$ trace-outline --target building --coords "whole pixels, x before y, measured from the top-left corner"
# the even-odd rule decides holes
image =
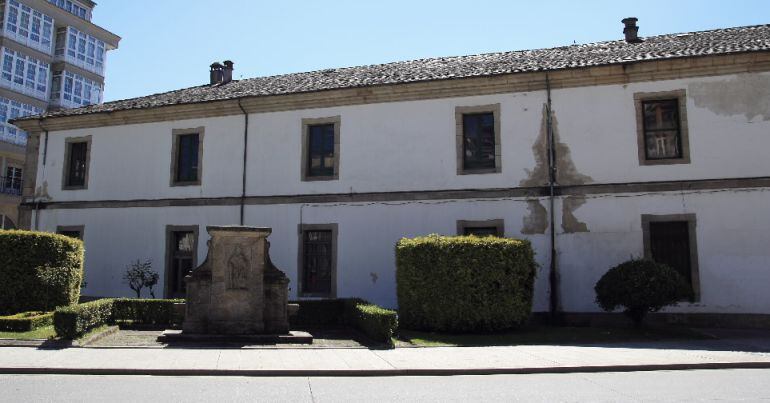
[[[770,25],[752,26],[639,38],[634,20],[626,20],[625,39],[547,49],[419,60],[232,81],[232,62],[211,65],[209,84],[150,96],[61,111],[14,121],[30,134],[26,167],[34,179],[24,182],[23,225],[37,230],[67,232],[85,239],[87,295],[130,295],[121,278],[127,264],[137,259],[152,258],[166,296],[184,295],[183,275],[206,258],[207,225],[240,224],[271,227],[271,257],[291,280],[290,298],[363,297],[385,306],[396,307],[394,245],[400,238],[426,234],[490,233],[531,239],[541,267],[536,282],[534,311],[597,314],[593,286],[609,268],[632,257],[647,256],[672,265],[689,280],[698,299],[666,311],[715,320],[769,321],[770,213],[770,164],[766,161],[770,140]]]
[[[3,61],[0,70],[0,228],[13,228],[17,219],[23,176],[24,148],[27,141],[27,134],[8,122],[9,120],[63,108],[75,108],[102,102],[107,51],[117,48],[120,38],[91,22],[92,10],[97,4],[89,0],[2,0],[0,5],[0,52]]]

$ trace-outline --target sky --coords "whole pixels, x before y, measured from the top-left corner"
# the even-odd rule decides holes
[[[92,21],[122,37],[119,48],[108,53],[104,101],[130,98],[208,83],[208,66],[215,61],[232,60],[235,64],[234,79],[434,57],[541,48],[619,39],[623,37],[621,19],[632,16],[639,18],[639,36],[645,36],[770,23],[770,0],[699,1],[681,0],[594,1],[584,0],[519,1],[347,0],[302,1],[296,0],[261,1],[257,0],[97,0]]]

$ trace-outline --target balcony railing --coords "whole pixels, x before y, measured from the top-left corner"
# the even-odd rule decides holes
[[[22,192],[22,179],[17,177],[4,177],[0,176],[0,194],[4,194],[16,196],[21,196]]]

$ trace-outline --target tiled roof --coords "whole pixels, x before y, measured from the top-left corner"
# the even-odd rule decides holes
[[[686,33],[662,35],[644,38],[642,43],[628,43],[623,40],[610,41],[545,49],[517,51],[464,56],[433,58],[374,65],[323,70],[240,80],[217,86],[205,85],[74,109],[69,109],[45,113],[43,117],[67,116],[124,110],[152,108],[171,105],[197,103],[246,97],[278,95],[348,88],[507,74],[525,72],[544,71],[686,57],[770,50],[770,24]]]

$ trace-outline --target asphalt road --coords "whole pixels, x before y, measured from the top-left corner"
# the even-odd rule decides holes
[[[617,373],[558,374],[423,377],[336,377],[316,378],[298,377],[276,378],[244,377],[173,377],[125,376],[22,375],[0,375],[0,402],[136,402],[246,402],[255,401],[318,402],[441,401],[483,402],[540,401],[686,401],[709,400],[742,401],[770,400],[770,370],[700,370]]]

